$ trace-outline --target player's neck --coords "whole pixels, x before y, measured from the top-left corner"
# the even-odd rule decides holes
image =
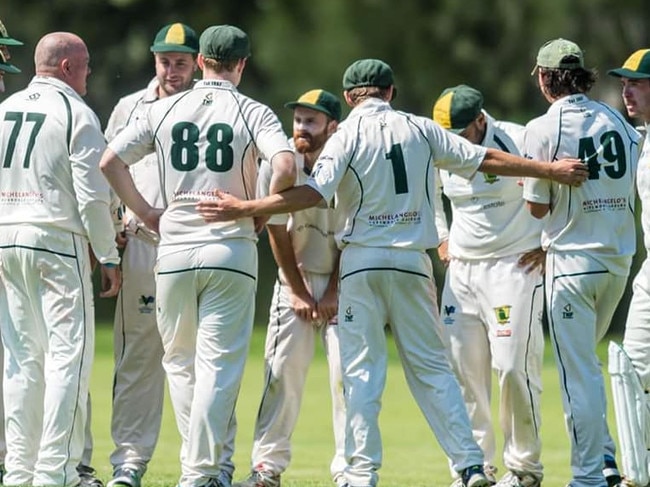
[[[322,147],[316,151],[312,152],[303,153],[304,161],[303,165],[306,168],[311,172],[312,169],[322,150]]]

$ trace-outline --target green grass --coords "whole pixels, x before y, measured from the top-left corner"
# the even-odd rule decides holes
[[[384,463],[379,473],[381,487],[447,487],[450,482],[447,460],[408,391],[392,341],[390,341],[390,359],[387,386],[383,398],[383,407],[380,419],[384,449]],[[331,487],[329,468],[333,446],[325,359],[320,346],[309,374],[299,422],[293,436],[293,458],[290,466],[283,476],[283,487],[313,486],[318,487]],[[570,478],[569,461],[569,443],[565,430],[557,374],[548,342],[543,379],[542,418],[543,462],[545,466],[544,485],[555,486],[565,485]],[[93,429],[95,445],[93,464],[101,478],[108,481],[111,471],[108,458],[113,447],[110,432],[112,368],[112,328],[100,325],[97,330],[96,356],[91,386],[93,405]],[[235,480],[243,479],[248,472],[254,422],[261,393],[263,364],[264,327],[256,327],[237,408],[238,428],[234,461],[236,465]],[[180,472],[178,457],[180,440],[177,433],[170,402],[166,397],[162,430],[159,443],[144,480],[145,486],[174,486]],[[616,435],[611,400],[608,413],[612,434]],[[606,364],[606,340],[599,347],[600,359]],[[606,385],[609,391],[609,378],[605,372]],[[496,465],[503,472],[500,460]]]

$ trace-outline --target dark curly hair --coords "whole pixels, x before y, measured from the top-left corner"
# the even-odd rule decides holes
[[[589,70],[582,68],[573,69],[549,68],[540,68],[541,78],[541,83],[546,92],[553,98],[560,98],[564,96],[580,93],[588,93],[592,88],[598,77],[597,71],[593,69]]]

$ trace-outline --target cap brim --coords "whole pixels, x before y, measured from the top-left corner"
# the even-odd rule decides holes
[[[17,74],[21,73],[21,70],[17,67],[11,64],[0,63],[0,71],[7,73],[13,74]]]
[[[7,37],[0,37],[0,45],[16,46],[20,46],[25,44],[24,43],[15,39]]]
[[[650,73],[642,73],[638,72],[625,68],[619,68],[615,69],[609,70],[607,74],[611,76],[618,77],[623,77],[633,79],[646,79],[650,78]]]
[[[154,53],[161,52],[175,52],[186,53],[197,54],[198,50],[193,48],[179,45],[171,45],[169,46],[151,46],[150,51]]]
[[[303,102],[299,102],[295,101],[296,102],[289,102],[284,105],[287,108],[294,109],[299,106],[317,111],[323,113],[331,118],[335,118],[331,112],[318,105]]]

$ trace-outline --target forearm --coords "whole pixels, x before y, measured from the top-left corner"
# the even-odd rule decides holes
[[[115,233],[109,207],[105,202],[97,200],[89,202],[80,209],[80,216],[88,237],[92,250],[98,261],[102,264],[119,264],[120,260],[115,241]]]
[[[267,225],[270,246],[276,262],[294,295],[299,296],[303,296],[308,293],[303,279],[298,267],[290,237],[284,225]]]
[[[515,176],[532,177],[544,179],[550,179],[552,174],[551,163],[531,160],[505,152],[490,148],[488,148],[484,159],[479,168],[480,171],[504,176]]]
[[[308,186],[300,185],[289,189],[280,193],[274,194],[259,200],[242,201],[243,209],[245,212],[245,216],[256,216],[271,215],[283,213],[289,213],[315,206],[323,199],[319,192]]]
[[[109,148],[107,148],[100,162],[100,167],[104,175],[119,198],[121,199],[122,203],[142,219],[146,219],[147,213],[153,209],[137,189],[134,182],[127,165]]]

